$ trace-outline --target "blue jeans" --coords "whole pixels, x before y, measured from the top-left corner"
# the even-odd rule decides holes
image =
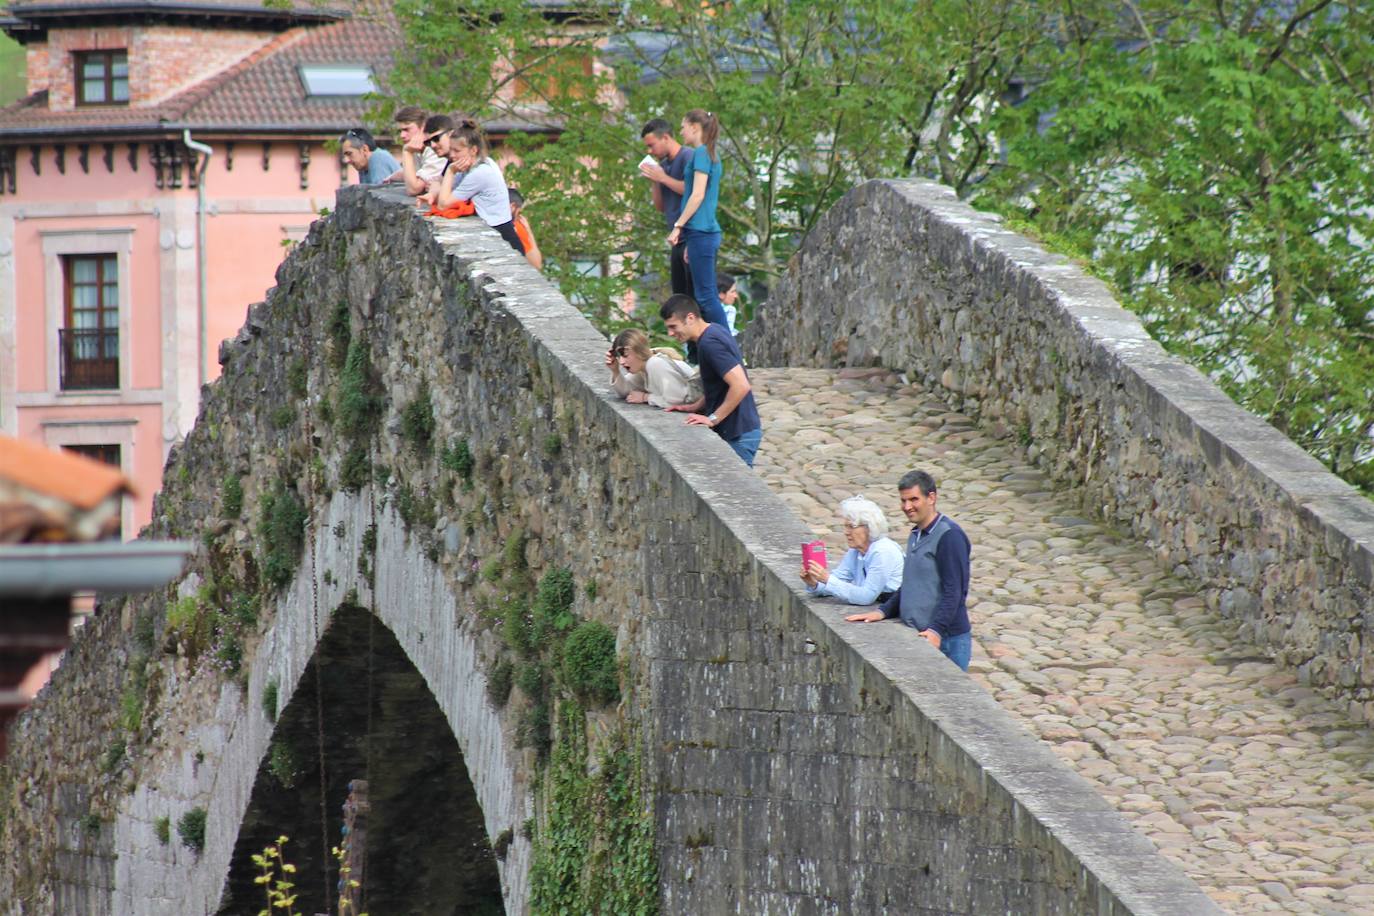
[[[762,436],[762,429],[759,428],[742,434],[733,440],[726,440],[727,444],[743,459],[748,466],[752,468],[755,456],[760,445]]]
[[[716,276],[716,258],[721,242],[721,232],[703,232],[684,227],[681,237],[685,243],[693,290],[693,297],[700,306],[704,320],[718,324],[729,330],[723,306],[719,299]]]
[[[968,670],[971,659],[972,644],[971,631],[957,636],[948,637],[941,639],[940,651],[964,671]]]

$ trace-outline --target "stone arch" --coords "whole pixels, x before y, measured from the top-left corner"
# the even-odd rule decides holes
[[[366,487],[359,494],[337,493],[313,522],[317,533],[294,581],[278,600],[278,618],[263,647],[268,663],[255,670],[248,692],[253,700],[274,683],[280,712],[268,735],[259,738],[254,774],[235,833],[219,907],[222,912],[257,910],[251,856],[282,833],[292,837],[286,858],[298,867],[303,911],[323,910],[314,659],[320,658],[325,730],[326,836],[336,845],[348,780],[368,775],[372,783],[374,836],[400,822],[421,840],[397,845],[395,832],[388,834],[388,856],[410,861],[369,865],[380,876],[368,899],[375,912],[473,913],[525,912],[530,845],[521,828],[531,812],[521,762],[501,716],[488,699],[483,659],[473,631],[458,624],[458,602],[440,569],[418,548],[396,511],[376,508]],[[297,759],[300,781],[284,788],[272,759],[286,746]],[[372,686],[371,768],[366,762],[369,655]],[[295,812],[275,807],[285,797],[294,797]],[[407,883],[417,902],[403,910]],[[249,706],[245,715],[266,718],[266,711]],[[421,790],[435,793],[432,798],[406,795]]]
[[[264,901],[253,856],[282,835],[292,837],[284,855],[297,869],[294,880],[302,912],[323,912],[328,888],[337,894],[338,868],[327,848],[340,842],[343,819],[340,803],[355,779],[366,779],[370,811],[362,838],[364,848],[385,847],[386,855],[369,854],[361,877],[365,907],[379,913],[504,913],[495,853],[462,753],[435,697],[392,633],[365,607],[344,603],[335,610],[288,704],[278,713],[268,753],[259,768],[245,817],[240,825],[220,908],[229,913],[256,911]]]

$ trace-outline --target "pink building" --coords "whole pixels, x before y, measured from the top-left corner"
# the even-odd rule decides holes
[[[167,450],[195,423],[200,386],[218,375],[217,344],[239,329],[248,303],[262,298],[289,243],[299,240],[341,183],[357,181],[323,144],[362,122],[366,104],[361,97],[386,70],[396,38],[388,25],[318,6],[270,7],[253,0],[36,0],[11,4],[0,25],[27,48],[28,97],[0,112],[0,432],[53,446],[70,447],[119,465],[138,493],[123,506],[123,533],[132,537],[148,520]]]

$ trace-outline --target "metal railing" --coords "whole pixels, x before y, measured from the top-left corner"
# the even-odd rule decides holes
[[[111,389],[119,388],[119,345],[118,330],[114,328],[59,329],[61,376],[60,384],[62,390]]]

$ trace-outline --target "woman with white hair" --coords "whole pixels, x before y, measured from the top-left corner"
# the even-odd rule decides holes
[[[854,605],[869,605],[883,601],[901,586],[904,561],[902,548],[887,536],[888,524],[884,514],[876,503],[860,495],[842,501],[839,508],[849,549],[844,556],[839,567],[832,572],[813,560],[802,569],[801,576],[810,592],[819,596],[834,596]]]

